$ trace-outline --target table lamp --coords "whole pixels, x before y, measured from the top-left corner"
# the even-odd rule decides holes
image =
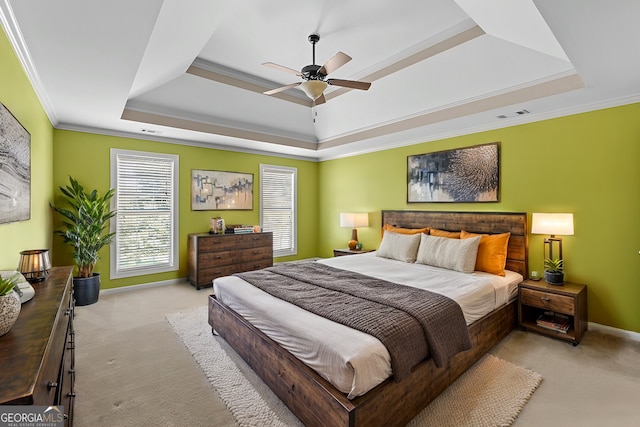
[[[349,249],[354,250],[358,244],[357,227],[369,227],[368,217],[368,213],[340,213],[340,227],[352,227],[352,235],[351,239],[348,243]]]
[[[49,251],[46,249],[37,249],[35,250],[26,250],[20,252],[20,258],[18,267],[18,271],[22,274],[29,283],[35,283],[43,280],[48,276],[48,271],[51,267],[51,264],[49,256]]]
[[[562,260],[562,238],[555,236],[570,235],[574,234],[573,213],[532,213],[532,234],[544,234],[550,236],[544,240],[545,248],[545,258],[550,259],[554,259],[553,252],[553,244],[557,241],[558,247],[558,259]],[[548,244],[548,256],[546,256],[546,247]]]

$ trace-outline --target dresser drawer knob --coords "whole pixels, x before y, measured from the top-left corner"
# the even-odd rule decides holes
[[[47,385],[47,387],[49,390],[53,388],[57,388],[58,387],[58,383],[56,382],[48,382]]]
[[[547,302],[548,302],[552,300],[548,297],[541,297],[541,300]]]

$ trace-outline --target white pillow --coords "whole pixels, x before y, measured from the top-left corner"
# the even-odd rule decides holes
[[[415,262],[420,242],[420,234],[414,234],[412,235],[396,233],[386,231],[383,236],[381,243],[376,255],[382,257],[401,261],[411,263]]]
[[[475,267],[479,243],[481,236],[465,239],[455,239],[426,235],[422,234],[416,261],[418,263],[445,268],[466,273],[472,273]]]

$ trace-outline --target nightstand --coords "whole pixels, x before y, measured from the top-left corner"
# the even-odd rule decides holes
[[[565,282],[562,286],[551,285],[542,280],[538,281],[526,280],[519,285],[518,318],[519,323],[522,328],[556,338],[572,342],[574,346],[578,344],[587,328],[587,285]],[[566,332],[562,332],[537,325],[537,320],[542,313],[551,312],[568,316],[569,328]]]
[[[334,254],[334,257],[350,255],[354,255],[366,253],[375,251],[373,249],[361,250],[352,250],[348,248],[343,248],[345,249],[335,249],[333,250]]]

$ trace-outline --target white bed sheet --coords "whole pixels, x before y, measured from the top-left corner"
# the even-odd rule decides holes
[[[379,340],[369,335],[321,317],[272,296],[235,276],[214,279],[214,291],[218,299],[227,305],[326,379],[351,399],[365,393],[383,381],[391,375],[390,358],[388,352]],[[502,277],[480,272],[469,274],[418,264],[413,264],[377,257],[374,252],[362,255],[337,257],[318,261],[328,265],[411,286],[422,288],[448,296],[460,304],[468,324],[510,301],[517,291],[517,286],[523,279],[520,274],[508,271],[506,277]]]

